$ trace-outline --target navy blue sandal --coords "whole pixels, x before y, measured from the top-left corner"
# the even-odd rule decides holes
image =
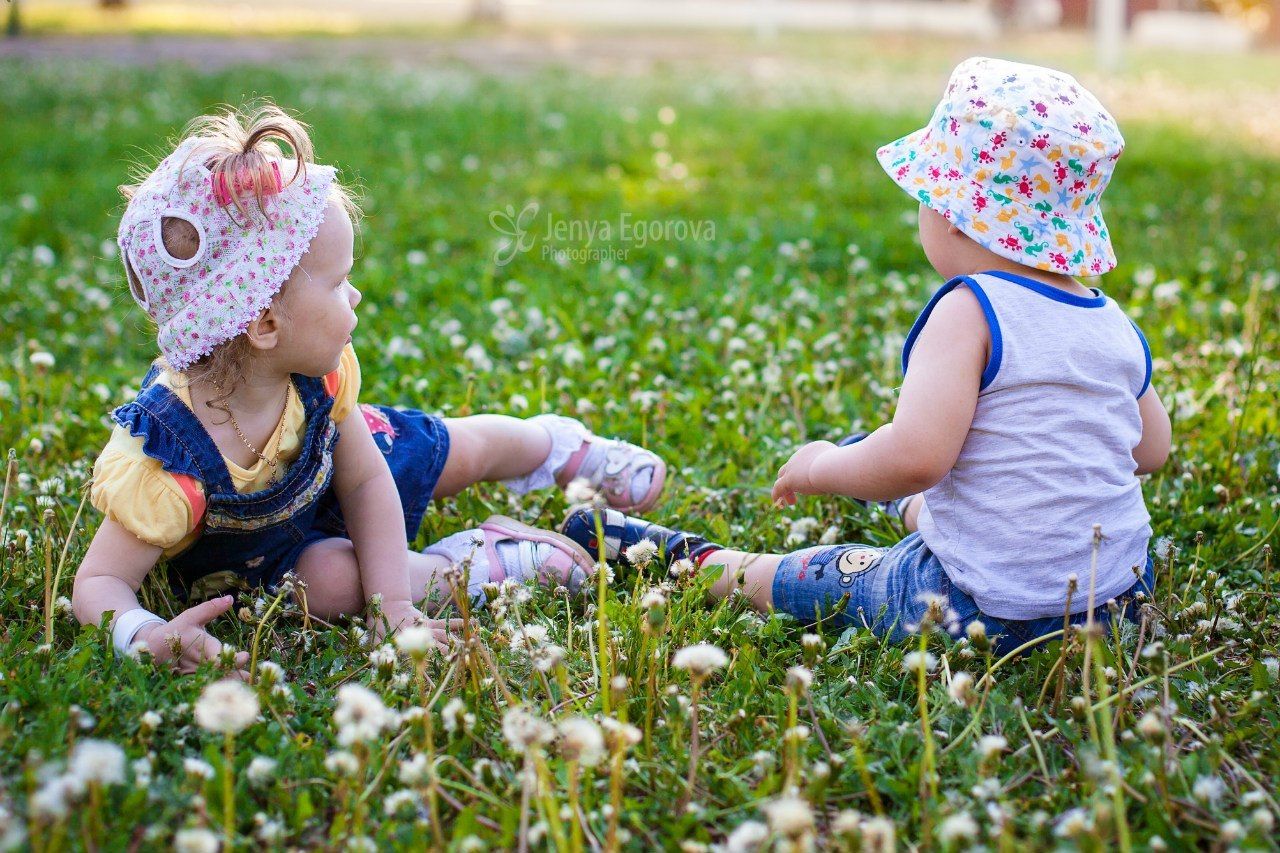
[[[600,548],[597,526],[597,515],[601,519],[604,536],[604,552],[606,560],[630,566],[626,556],[627,549],[644,540],[648,540],[658,547],[661,559],[666,566],[679,559],[695,559],[711,551],[720,550],[720,546],[692,533],[673,529],[609,508],[599,509],[588,506],[578,506],[570,509],[561,526],[561,533],[581,546],[594,556],[599,556]]]

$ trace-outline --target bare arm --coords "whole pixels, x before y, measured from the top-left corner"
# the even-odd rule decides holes
[[[116,522],[108,518],[104,520],[94,537],[74,579],[72,597],[73,610],[81,624],[98,624],[104,612],[114,610],[116,618],[127,611],[140,607],[136,594],[143,580],[155,565],[162,553],[162,549],[142,541]]]
[[[375,443],[358,406],[339,425],[341,438],[335,451],[334,487],[357,558],[361,583],[367,601],[376,594],[381,594],[383,609],[393,629],[403,618],[415,618],[421,615],[413,608],[408,569],[408,547],[405,533],[403,509],[394,480],[381,452]]]
[[[1138,445],[1134,448],[1133,455],[1137,466],[1136,474],[1148,474],[1160,469],[1166,463],[1171,447],[1171,425],[1169,416],[1154,387],[1149,387],[1138,401],[1142,424],[1142,435]]]
[[[72,595],[73,610],[81,624],[98,624],[104,612],[114,611],[111,628],[122,614],[140,607],[135,593],[163,553],[162,549],[139,539],[115,521],[107,518],[99,528],[74,579]],[[144,625],[132,640],[146,643],[157,662],[173,661],[180,672],[193,673],[202,660],[215,658],[222,651],[222,644],[204,630],[206,624],[231,607],[233,600],[230,595],[190,607],[168,622]],[[240,652],[236,657],[237,667],[244,667],[248,661],[248,653]],[[236,674],[247,678],[247,673],[241,668]]]
[[[856,444],[840,448],[823,441],[804,446],[782,469],[774,489],[774,498],[793,503],[795,494],[838,494],[866,500],[893,500],[923,491],[938,483],[955,464],[971,425],[986,361],[990,335],[980,304],[967,288],[956,288],[938,302],[915,343],[893,420]]]

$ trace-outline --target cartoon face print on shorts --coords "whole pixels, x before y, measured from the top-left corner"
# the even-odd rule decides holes
[[[386,455],[390,454],[395,439],[397,434],[387,415],[375,406],[361,403],[360,409],[377,446]]]
[[[834,548],[814,559],[813,563],[818,564],[813,576],[818,580],[822,579],[829,568],[834,568],[838,575],[839,584],[844,587],[851,586],[856,575],[860,574],[874,567],[883,556],[885,549],[862,546],[846,546],[838,548]]]

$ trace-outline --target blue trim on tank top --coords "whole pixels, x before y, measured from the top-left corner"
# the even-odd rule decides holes
[[[1083,297],[1063,290],[1033,279],[1009,272],[994,270],[989,270],[979,274],[994,277],[1017,284],[1055,301],[1078,307],[1093,308],[1105,307],[1108,299],[1103,292],[1097,288],[1089,288],[1095,295],[1091,297]]]
[[[902,373],[906,374],[910,352],[917,338],[939,300],[961,284],[965,284],[973,293],[979,302],[987,321],[991,336],[991,354],[982,374],[979,391],[985,390],[995,378],[1001,365],[1003,351],[1001,330],[992,305],[986,293],[973,278],[966,276],[959,276],[947,282],[936,291],[915,321],[904,343],[902,358]]]
[[[1153,370],[1152,358],[1149,344],[1144,334],[1135,322],[1131,318],[1127,318],[1137,335],[1144,351],[1145,365],[1145,372],[1142,385],[1136,396],[1140,398],[1144,395],[1150,386]]]

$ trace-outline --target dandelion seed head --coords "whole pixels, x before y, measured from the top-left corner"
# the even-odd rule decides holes
[[[726,839],[723,848],[724,853],[755,853],[763,848],[769,836],[769,827],[757,821],[747,820],[733,830]]]
[[[567,760],[575,760],[584,766],[594,766],[602,760],[605,754],[604,738],[600,728],[594,721],[583,717],[574,717],[559,724],[560,750]]]
[[[705,642],[685,647],[676,652],[672,660],[672,665],[678,668],[686,670],[694,677],[704,677],[728,664],[728,657],[724,651],[717,646]]]
[[[68,775],[83,784],[93,783],[103,785],[122,784],[125,780],[125,754],[123,749],[117,745],[108,741],[93,739],[86,739],[78,742],[70,757]]]
[[[659,550],[658,546],[650,539],[642,539],[625,549],[624,556],[629,563],[638,568],[644,568],[657,557]]]
[[[224,734],[237,734],[255,721],[260,710],[258,696],[240,680],[225,679],[206,686],[194,707],[195,720],[200,727],[208,731]]]
[[[763,807],[767,818],[769,827],[778,834],[794,841],[811,833],[814,827],[814,817],[812,809],[807,801],[797,796],[784,796],[770,802]]]
[[[1008,742],[1005,737],[998,735],[985,735],[979,739],[976,745],[976,749],[983,761],[988,761],[997,756],[1006,750],[1008,746]]]
[[[914,651],[905,655],[903,659],[903,670],[909,674],[917,674],[922,671],[927,673],[933,671],[937,664],[937,659],[932,653],[926,652]]]
[[[977,836],[979,828],[973,817],[964,811],[947,817],[939,824],[938,833],[940,840],[947,844],[973,839]]]
[[[175,835],[173,845],[175,853],[217,853],[220,846],[220,841],[218,836],[207,828],[187,828],[178,831]]]

